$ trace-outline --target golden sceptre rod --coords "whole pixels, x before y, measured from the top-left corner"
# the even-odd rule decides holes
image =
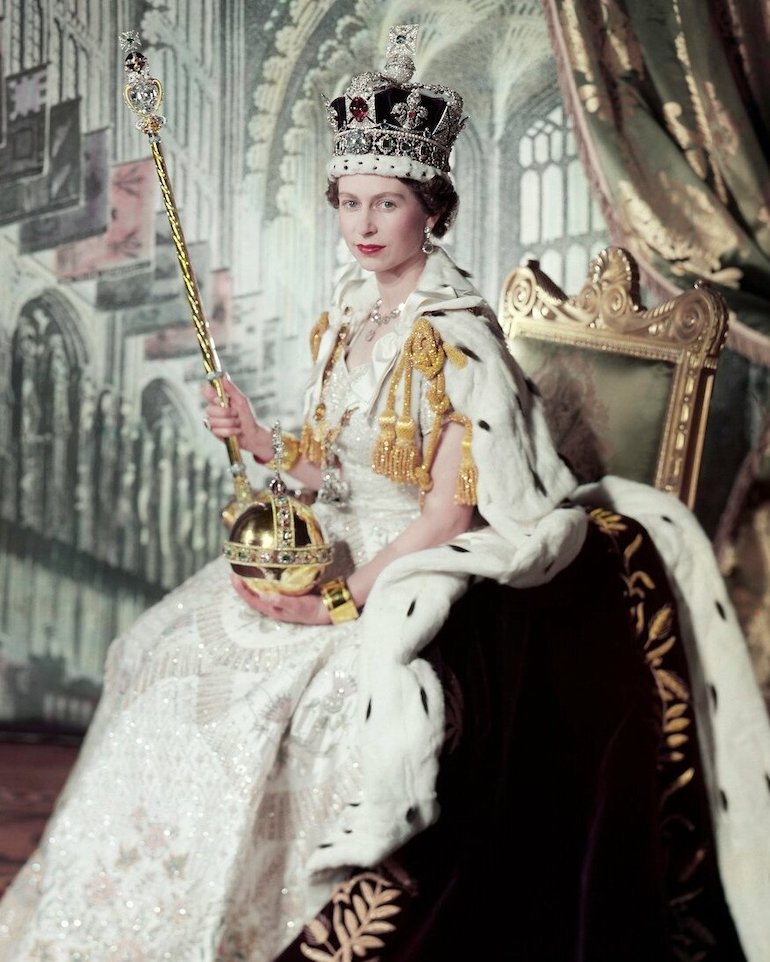
[[[137,31],[128,31],[120,34],[120,44],[125,54],[124,67],[128,79],[123,92],[125,103],[138,118],[136,127],[148,136],[170,228],[187,296],[196,337],[200,348],[205,372],[223,407],[228,405],[228,397],[221,382],[224,375],[201,301],[200,292],[190,260],[161,145],[159,131],[165,124],[165,118],[158,113],[163,99],[163,89],[159,80],[150,76],[146,57],[141,51],[141,40]],[[248,480],[237,437],[229,437],[225,439],[236,498],[221,511],[225,523],[232,524],[237,516],[254,501],[254,494]]]

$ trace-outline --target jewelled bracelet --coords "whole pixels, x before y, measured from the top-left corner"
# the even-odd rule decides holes
[[[322,599],[328,611],[333,625],[354,620],[359,617],[359,612],[344,579],[338,578],[324,583],[320,589]]]

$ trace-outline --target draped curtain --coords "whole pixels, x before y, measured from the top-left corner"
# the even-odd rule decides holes
[[[638,260],[646,289],[664,298],[704,278],[724,295],[731,310],[730,333],[717,376],[696,513],[712,535],[725,536],[753,480],[770,469],[770,162],[770,99],[762,92],[770,34],[770,5],[742,0],[543,0],[559,71],[561,86],[588,176],[606,218],[613,242],[628,248]]]

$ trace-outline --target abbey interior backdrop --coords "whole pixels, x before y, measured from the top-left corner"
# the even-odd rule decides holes
[[[225,451],[205,434],[200,419],[201,367],[146,141],[122,103],[121,30],[140,29],[152,71],[166,89],[163,141],[182,221],[217,346],[227,369],[252,396],[259,414],[292,427],[307,361],[306,334],[324,304],[345,255],[337,240],[333,213],[323,203],[324,169],[331,141],[321,97],[341,92],[350,74],[380,65],[390,24],[420,23],[416,76],[461,90],[469,120],[457,146],[454,173],[463,206],[447,245],[494,305],[505,274],[526,255],[539,257],[545,269],[568,289],[577,291],[591,255],[609,241],[588,190],[562,110],[545,20],[538,0],[146,0],[0,0],[0,409],[0,727],[83,729],[94,708],[106,646],[117,631],[155,598],[219,552],[223,533],[217,514],[230,492]]]

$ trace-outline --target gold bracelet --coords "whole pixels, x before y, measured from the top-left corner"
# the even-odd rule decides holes
[[[300,443],[292,434],[283,433],[282,438],[284,451],[279,470],[290,472],[301,456]],[[274,458],[265,463],[267,467],[272,470],[276,470],[276,466]]]
[[[359,612],[344,579],[338,578],[329,581],[320,586],[320,591],[323,602],[327,609],[332,623],[337,624],[354,620],[359,617]]]

